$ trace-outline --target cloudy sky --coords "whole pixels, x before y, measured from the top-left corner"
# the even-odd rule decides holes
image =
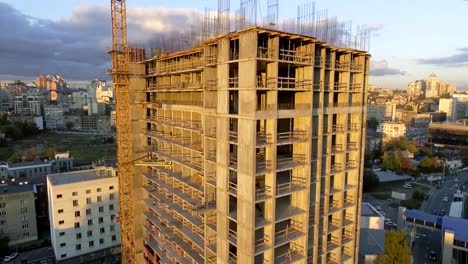
[[[407,83],[413,80],[425,78],[432,72],[436,73],[442,80],[455,83],[460,87],[468,88],[468,1],[457,0],[317,0],[318,9],[327,8],[330,16],[338,16],[341,21],[353,20],[353,25],[366,24],[373,29],[371,38],[370,51],[372,55],[371,83],[379,87],[398,88],[405,88]],[[41,73],[60,74],[67,80],[79,81],[100,78],[108,78],[105,73],[109,65],[109,58],[105,52],[106,48],[110,46],[110,0],[7,0],[0,3],[0,80],[24,79],[31,80]],[[132,42],[148,43],[166,32],[183,30],[185,25],[195,22],[205,7],[215,8],[218,0],[127,0],[128,10],[129,37]],[[305,4],[306,0],[280,0],[280,19],[296,17],[297,7],[288,3]],[[259,12],[266,16],[266,0],[257,0],[261,5]],[[231,10],[238,9],[239,0],[231,0]]]

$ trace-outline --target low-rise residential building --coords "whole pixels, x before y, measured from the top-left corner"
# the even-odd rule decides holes
[[[385,121],[381,123],[380,122],[377,132],[381,132],[382,133],[383,141],[384,143],[389,141],[393,139],[394,138],[398,138],[406,135],[406,126],[404,123],[400,122]]]
[[[103,256],[102,252],[108,252],[110,248],[120,247],[120,227],[116,220],[119,204],[118,181],[115,169],[111,167],[100,167],[92,170],[80,171],[58,174],[47,175],[47,183],[49,206],[49,214],[51,234],[51,240],[57,261],[73,261],[77,258],[91,260],[82,256]]]
[[[35,206],[35,198],[32,184],[27,182],[9,181],[2,181],[0,184],[0,235],[6,235],[9,239],[9,246],[12,246],[33,241],[38,239]]]
[[[54,159],[41,161],[24,162],[14,163],[6,163],[0,164],[0,179],[5,180],[8,178],[24,179],[41,176],[45,177],[47,175],[53,173],[67,172],[73,168],[73,157],[70,156],[68,151],[63,153],[57,153]]]

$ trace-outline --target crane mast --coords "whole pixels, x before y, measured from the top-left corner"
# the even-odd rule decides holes
[[[111,72],[113,83],[115,96],[116,118],[117,150],[117,161],[119,182],[120,210],[118,217],[121,227],[121,247],[122,263],[126,264],[135,263],[135,252],[134,207],[133,185],[132,172],[132,153],[131,130],[130,101],[130,89],[129,48],[127,38],[126,5],[125,0],[111,0],[112,36],[112,48],[110,52],[112,56],[112,67]]]

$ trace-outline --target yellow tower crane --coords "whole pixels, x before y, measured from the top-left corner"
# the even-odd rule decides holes
[[[126,264],[135,263],[135,253],[134,207],[133,192],[132,159],[131,125],[130,106],[130,89],[129,48],[127,38],[126,5],[125,0],[111,0],[112,36],[112,48],[110,52],[112,56],[112,67],[111,71],[115,95],[117,146],[117,160],[119,183],[119,189],[120,209],[118,217],[121,227],[121,249],[122,263]]]

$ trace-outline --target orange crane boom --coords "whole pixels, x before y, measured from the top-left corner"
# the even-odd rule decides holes
[[[132,175],[132,153],[131,130],[130,101],[130,89],[129,48],[127,38],[126,5],[125,0],[111,0],[112,36],[112,48],[110,52],[112,56],[112,67],[111,71],[115,95],[116,117],[117,149],[117,161],[119,182],[120,210],[118,217],[121,227],[121,247],[122,263],[126,264],[135,263],[135,257],[136,253],[135,249],[134,210],[133,182]]]

